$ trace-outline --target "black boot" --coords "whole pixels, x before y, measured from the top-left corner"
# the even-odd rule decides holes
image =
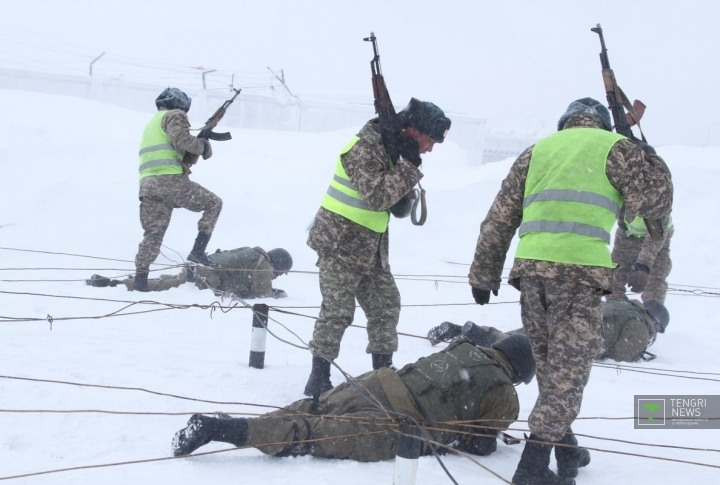
[[[148,270],[144,270],[138,269],[135,275],[133,282],[133,291],[145,292],[149,292],[148,285]]]
[[[471,321],[467,321],[464,325],[461,330],[459,337],[467,339],[476,346],[483,347],[489,347],[497,340],[492,330],[486,330],[475,324]]]
[[[315,397],[333,388],[333,386],[330,380],[330,369],[331,363],[323,358],[322,357],[314,356],[312,362],[312,370],[305,388],[304,393],[306,396]]]
[[[115,287],[119,284],[122,284],[122,281],[117,280],[108,278],[97,274],[93,274],[89,280],[86,280],[86,284],[95,287]]]
[[[204,445],[212,441],[218,441],[232,444],[238,447],[244,446],[247,442],[248,432],[247,418],[218,418],[195,414],[189,420],[186,427],[175,434],[172,443],[173,456],[182,456],[187,455]]]
[[[550,454],[554,445],[547,443],[537,443],[526,441],[522,456],[512,480],[512,484],[517,485],[575,485],[575,481],[571,478],[561,478],[549,469]],[[543,441],[533,434],[531,434],[528,440]]]
[[[195,270],[194,266],[190,264],[186,264],[185,271],[186,269],[186,281],[192,283],[196,282],[195,281]]]
[[[201,265],[211,267],[217,267],[216,263],[209,259],[206,253],[206,249],[210,239],[211,235],[203,232],[199,232],[194,244],[193,248],[187,258],[188,261]]]
[[[586,449],[577,447],[578,442],[570,427],[569,427],[564,437],[559,443],[571,446],[555,446],[555,457],[557,462],[558,476],[573,478],[578,475],[578,468],[587,466],[590,462],[590,452]]]
[[[429,331],[427,336],[432,346],[444,341],[449,341],[460,334],[461,326],[458,325],[451,322],[444,322],[438,326],[434,327]]]
[[[394,370],[392,359],[393,353],[387,354],[378,354],[372,353],[372,361],[373,369],[377,370],[384,367],[390,368]]]

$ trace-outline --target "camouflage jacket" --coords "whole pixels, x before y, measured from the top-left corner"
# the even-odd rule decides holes
[[[215,268],[202,266],[197,266],[195,284],[200,289],[209,288],[217,292],[231,293],[240,298],[255,298],[274,297],[274,292],[272,286],[272,282],[274,274],[269,255],[260,247],[245,247],[226,251],[218,250],[208,257],[219,266]]]
[[[360,131],[357,135],[360,139],[353,148],[341,157],[341,162],[354,187],[364,202],[374,211],[387,211],[416,185],[423,175],[413,164],[401,159],[392,169],[376,124],[371,120]],[[388,266],[388,231],[377,233],[346,218],[321,207],[316,215],[310,231],[307,243],[321,258],[333,258],[349,269],[360,271],[368,271],[377,265],[384,268]]]
[[[663,236],[662,240],[657,241],[648,236],[644,237],[641,249],[636,259],[637,263],[644,264],[650,268],[652,268],[658,254],[667,241],[668,238],[674,229],[669,227],[669,217],[663,220]],[[632,238],[637,239],[636,237],[627,235],[628,226],[625,222],[626,217],[631,221],[636,217],[632,214],[626,212],[626,208],[623,206],[618,222],[618,229],[615,235],[616,238]]]
[[[502,270],[511,241],[522,221],[525,184],[533,149],[531,145],[515,161],[481,226],[473,262],[470,270],[469,279],[471,286],[482,289],[499,289]],[[673,200],[673,188],[670,171],[659,156],[647,156],[632,140],[624,139],[616,142],[608,154],[605,173],[612,186],[621,194],[626,208],[631,212],[650,219],[662,219],[669,215]],[[612,281],[613,269],[604,267],[575,265],[536,260],[516,259],[508,279],[510,284],[519,289],[519,279],[524,276],[534,276],[572,281],[609,291]],[[603,129],[597,118],[586,114],[578,114],[569,118],[563,129],[586,127]]]

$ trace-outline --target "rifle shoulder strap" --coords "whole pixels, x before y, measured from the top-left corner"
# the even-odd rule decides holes
[[[411,221],[413,225],[417,226],[421,226],[425,223],[427,216],[427,211],[425,194],[426,192],[422,187],[420,183],[417,183],[420,189],[418,195],[418,190],[414,188],[416,195],[411,211]],[[420,206],[421,213],[419,221],[417,218],[417,209],[419,204]]]
[[[627,97],[621,88],[618,85],[618,90],[621,96],[621,101],[624,107],[630,114],[637,125],[640,132],[642,141],[648,143],[644,135],[643,131],[641,127],[640,120],[641,116],[637,114],[632,104]]]

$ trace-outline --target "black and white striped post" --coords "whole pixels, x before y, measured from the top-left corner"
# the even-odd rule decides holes
[[[393,485],[414,485],[416,481],[418,461],[421,452],[422,442],[419,438],[420,432],[416,426],[401,428],[398,438],[398,443],[395,462]]]
[[[249,366],[255,368],[260,369],[264,369],[264,364],[266,341],[268,319],[269,307],[265,304],[255,304],[252,308],[253,314],[251,340],[250,347]]]

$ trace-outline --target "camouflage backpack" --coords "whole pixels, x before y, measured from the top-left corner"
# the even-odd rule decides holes
[[[244,247],[231,250],[218,250],[214,253],[209,255],[209,259],[217,264],[217,268],[198,266],[195,271],[203,278],[196,282],[196,286],[201,289],[209,287],[215,291],[232,293],[242,298],[252,297],[250,293],[251,285],[252,271],[259,269],[265,261],[268,271],[272,271],[269,255],[260,247]]]
[[[648,361],[654,359],[655,355],[646,350],[655,340],[657,334],[654,324],[639,301],[635,300],[610,300],[603,305],[603,313],[604,349],[599,357],[612,359],[621,362],[633,362],[641,360]]]

